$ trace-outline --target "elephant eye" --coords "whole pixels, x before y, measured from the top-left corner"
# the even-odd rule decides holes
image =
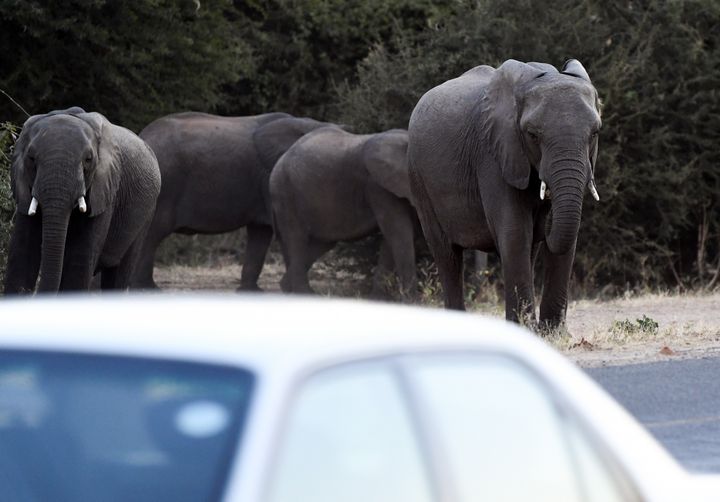
[[[89,165],[92,161],[93,157],[92,153],[88,153],[85,157],[84,160],[85,165]]]
[[[539,138],[537,134],[532,132],[529,132],[529,135],[533,142],[537,143],[539,142]]]

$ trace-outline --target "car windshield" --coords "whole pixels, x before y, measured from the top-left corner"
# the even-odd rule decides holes
[[[0,351],[0,498],[17,502],[54,501],[214,501],[221,497],[232,458],[237,448],[253,385],[253,375],[247,371],[230,367],[162,360],[43,352]]]

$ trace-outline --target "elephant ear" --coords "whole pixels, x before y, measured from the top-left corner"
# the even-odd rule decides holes
[[[594,180],[595,167],[598,154],[598,147],[599,139],[597,135],[592,142],[590,146],[590,150],[589,155],[591,166],[591,176]]]
[[[28,213],[32,195],[32,186],[34,182],[36,172],[35,167],[29,160],[27,151],[30,144],[36,133],[36,126],[39,121],[47,116],[46,114],[32,116],[25,121],[20,134],[14,146],[11,164],[11,187],[14,199],[16,203],[17,212],[25,214]]]
[[[77,117],[83,120],[91,126],[95,134],[95,161],[91,169],[86,176],[89,216],[94,217],[100,215],[111,206],[118,188],[119,178],[118,154],[113,130],[114,126],[102,115],[95,112],[78,114]]]
[[[497,69],[490,80],[480,103],[479,135],[481,140],[488,148],[498,165],[506,182],[517,189],[525,189],[528,185],[531,168],[530,162],[525,154],[519,123],[519,113],[518,98],[522,86],[534,79],[546,75],[544,69],[514,60],[508,60]]]
[[[587,81],[587,82],[591,83],[590,77],[587,72],[583,66],[578,60],[574,59],[568,59],[563,66],[561,73],[577,77]]]
[[[409,174],[407,157],[408,141],[408,132],[404,130],[393,130],[377,134],[367,141],[363,149],[363,159],[370,176],[377,184],[399,197],[411,200]]]

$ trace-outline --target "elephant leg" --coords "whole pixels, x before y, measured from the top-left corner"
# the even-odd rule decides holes
[[[156,250],[162,241],[168,235],[154,236],[148,236],[143,244],[140,252],[136,269],[134,273],[132,284],[133,289],[141,290],[146,289],[150,290],[159,289],[154,280],[154,262]]]
[[[290,283],[290,287],[289,291],[294,293],[313,294],[316,292],[310,286],[308,277],[309,271],[314,263],[327,252],[334,247],[335,243],[322,241],[309,237],[304,246],[299,246],[295,249],[291,251],[291,260],[292,266],[288,268],[288,280]]]
[[[463,249],[451,242],[439,224],[429,197],[421,180],[414,179],[411,171],[411,181],[414,190],[418,216],[431,254],[435,262],[444,292],[445,308],[456,310],[465,310],[463,288]]]
[[[368,190],[368,201],[372,209],[381,231],[391,250],[396,272],[400,280],[401,296],[406,299],[416,297],[418,290],[418,286],[415,257],[412,206],[405,200],[399,198],[390,192],[380,187],[370,186]]]
[[[439,277],[445,293],[445,308],[456,310],[465,310],[463,287],[463,248],[454,244],[447,243],[443,243],[436,245],[428,243],[438,268]]]
[[[74,212],[71,217],[68,229],[61,281],[59,291],[86,291],[90,289],[93,278],[95,257],[97,247],[96,238],[96,221]]]
[[[288,272],[289,270],[290,259],[289,252],[285,243],[282,237],[278,234],[276,229],[276,237],[280,243],[281,251],[286,270],[281,279],[280,284],[281,290],[285,293],[291,293],[292,291],[290,276]]]
[[[540,325],[549,328],[558,328],[565,320],[568,302],[568,292],[575,252],[575,244],[573,244],[569,252],[561,255],[552,254],[543,242],[542,251],[542,256],[544,267],[543,289],[540,310]]]
[[[259,291],[260,289],[257,284],[258,279],[260,275],[265,261],[266,255],[272,239],[273,233],[272,226],[260,224],[249,224],[247,227],[247,244],[245,258],[241,275],[241,284],[238,290],[247,291]]]
[[[519,227],[515,233],[506,232],[498,242],[498,246],[502,265],[505,288],[506,319],[513,322],[527,324],[533,329],[536,325],[532,266],[532,232],[525,232]]]
[[[42,238],[40,217],[15,213],[15,222],[11,236],[5,276],[5,282],[4,289],[5,295],[33,293],[39,272],[41,256],[41,246]]]
[[[132,288],[142,290],[155,290],[160,289],[157,285],[153,278],[154,270],[154,262],[157,249],[163,240],[173,233],[175,229],[175,217],[174,210],[167,210],[168,204],[166,203],[162,206],[158,205],[151,223],[143,238],[136,266],[133,273]]]
[[[371,296],[375,298],[388,298],[388,285],[394,266],[393,258],[391,249],[387,239],[383,238],[380,245],[378,263],[375,269],[373,277],[373,285],[371,293]]]
[[[105,267],[101,269],[101,289],[104,291],[124,291],[130,289],[133,283],[134,274],[139,258],[142,247],[142,241],[138,240],[133,243],[122,258],[117,266],[111,267]]]
[[[281,286],[284,292],[299,293],[314,293],[310,287],[307,275],[308,270],[310,238],[299,226],[285,228],[281,226],[282,244],[283,245],[286,268],[285,275],[281,282]]]

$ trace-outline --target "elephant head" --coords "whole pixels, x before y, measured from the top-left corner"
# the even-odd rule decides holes
[[[99,113],[87,113],[79,107],[32,116],[25,122],[13,155],[11,175],[11,184],[17,207],[17,212],[42,218],[42,242],[40,291],[58,291],[61,279],[66,237],[71,214],[75,209],[89,217],[94,217],[104,212],[112,203],[116,187],[115,149],[108,130],[112,125]]]
[[[571,58],[559,73],[552,65],[537,63],[522,63],[511,59],[501,65],[493,75],[478,108],[477,132],[481,143],[486,147],[499,168],[505,181],[517,189],[527,189],[534,169],[540,181],[539,198],[545,198],[547,187],[552,197],[552,220],[545,239],[551,253],[563,254],[571,250],[574,245],[579,229],[584,191],[587,186],[593,196],[599,200],[594,183],[594,168],[598,150],[598,133],[601,123],[598,95],[581,63]]]

